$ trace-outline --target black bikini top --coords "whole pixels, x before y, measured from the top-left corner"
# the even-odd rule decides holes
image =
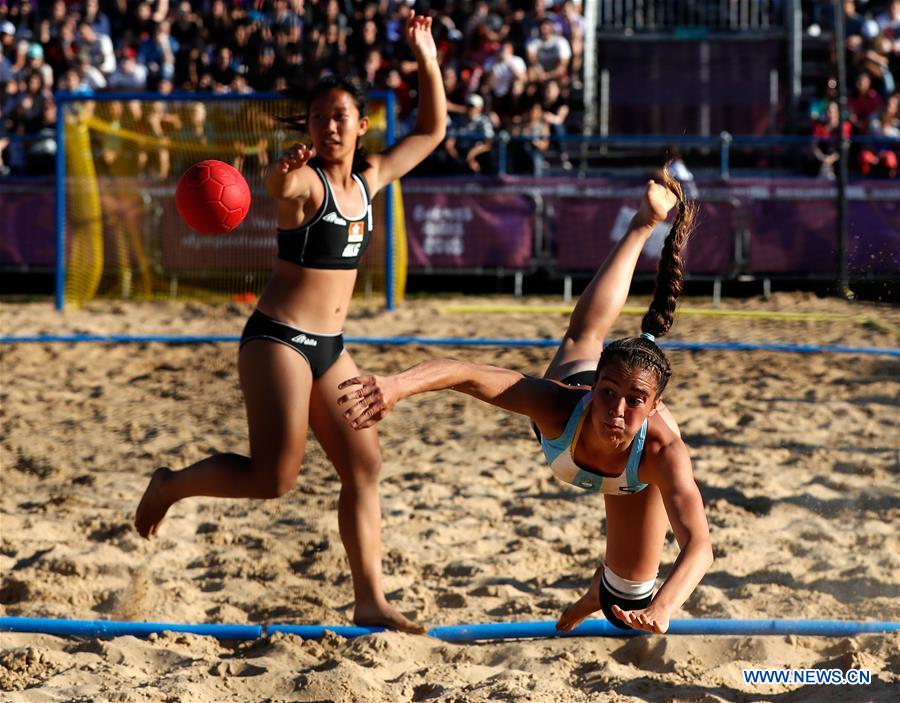
[[[322,205],[309,224],[293,229],[277,229],[278,258],[303,267],[326,269],[353,269],[358,267],[359,261],[370,241],[373,230],[373,220],[371,199],[366,181],[359,173],[351,174],[363,193],[364,207],[363,213],[356,217],[348,217],[341,212],[329,183],[321,168],[313,166],[324,185],[325,197]]]

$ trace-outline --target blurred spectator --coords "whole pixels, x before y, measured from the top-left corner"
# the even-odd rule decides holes
[[[290,34],[294,29],[302,31],[303,25],[302,16],[291,8],[287,0],[274,0],[269,25],[273,33],[279,33]]]
[[[45,85],[50,86],[55,85],[53,69],[44,61],[44,52],[41,44],[36,43],[32,43],[27,50],[26,55],[27,62],[26,66],[29,71],[40,73],[43,79]]]
[[[848,106],[850,110],[850,119],[857,131],[863,133],[867,131],[869,119],[873,113],[881,109],[882,99],[872,85],[871,75],[864,71],[857,75],[854,86],[854,92],[848,99]]]
[[[550,146],[550,127],[544,119],[542,106],[538,101],[534,101],[530,106],[523,121],[513,134],[521,139],[513,141],[510,153],[513,165],[513,171],[519,173],[527,173],[537,176],[543,175],[545,160],[545,154]]]
[[[539,36],[528,43],[527,48],[529,72],[530,79],[539,83],[551,79],[557,79],[564,85],[568,85],[569,74],[568,69],[572,54],[569,42],[562,36],[556,33],[555,23],[550,18],[545,18],[541,23]]]
[[[886,98],[896,90],[896,84],[890,65],[891,43],[886,37],[878,35],[872,41],[870,47],[858,54],[857,66],[871,75],[874,81],[877,90],[881,97]]]
[[[106,88],[107,84],[105,77],[96,68],[86,63],[86,59],[81,59],[65,72],[60,80],[58,87],[61,91],[78,94],[90,94],[96,91]]]
[[[10,70],[11,74],[15,77],[19,76],[27,67],[29,62],[28,53],[31,45],[28,40],[22,39],[16,42],[15,47],[14,58],[11,63]]]
[[[572,51],[571,74],[576,87],[580,88],[580,77],[582,73],[583,63],[584,41],[586,30],[586,23],[581,11],[581,3],[577,4],[571,0],[564,0],[560,14],[562,29],[562,34],[569,43]]]
[[[526,80],[516,79],[509,92],[501,99],[495,102],[494,108],[499,117],[501,123],[505,129],[512,130],[521,122],[528,107],[530,99],[528,92],[530,84]]]
[[[365,84],[371,85],[375,85],[379,77],[382,73],[384,63],[381,51],[376,48],[372,48],[366,54],[362,63],[363,67],[362,77]]]
[[[221,47],[227,45],[230,40],[233,33],[232,22],[231,16],[224,0],[213,0],[208,12],[203,19],[203,25],[210,43],[216,47]]]
[[[866,144],[860,153],[859,166],[861,176],[884,176],[890,178],[898,178],[898,150],[896,140],[893,144],[887,143]],[[871,118],[868,133],[871,137],[900,140],[900,94],[896,93],[888,98],[882,110]]]
[[[48,155],[55,154],[55,126],[56,116],[53,98],[40,72],[35,70],[28,70],[22,75],[17,88],[17,97],[9,112],[9,133],[28,138],[25,142],[24,148],[25,168],[26,175],[41,175],[52,172],[52,160],[48,171]],[[46,143],[47,139],[53,142],[52,146]]]
[[[179,45],[186,48],[200,45],[203,37],[203,29],[200,18],[195,14],[189,2],[183,1],[178,4],[175,16],[175,20],[171,29],[171,33],[174,39],[178,41]]]
[[[900,51],[900,0],[891,0],[889,7],[882,13],[876,16],[876,21],[880,30],[887,38],[893,42],[893,49],[895,52]]]
[[[187,113],[178,130],[173,133],[172,140],[178,148],[173,149],[172,168],[175,173],[182,173],[197,161],[197,152],[189,148],[207,146],[214,142],[214,128],[212,122],[208,118],[207,108],[202,102],[196,101],[190,103],[187,109]]]
[[[862,37],[863,26],[865,19],[862,15],[858,14],[855,0],[844,0],[843,5],[845,16],[844,22],[845,28],[845,36],[848,40],[853,37]],[[833,29],[833,17],[828,24],[828,29]]]
[[[186,91],[199,90],[210,85],[209,72],[209,64],[207,56],[200,46],[188,46],[181,49],[176,56],[174,82],[181,89]]]
[[[146,87],[148,72],[146,66],[138,62],[136,50],[129,47],[124,50],[119,64],[116,69],[109,77],[108,82],[110,89],[121,91],[143,91]]]
[[[504,41],[496,53],[485,65],[485,71],[487,75],[487,83],[494,99],[502,98],[508,94],[516,80],[525,80],[527,76],[527,66],[525,61],[514,53],[514,47],[512,41]]]
[[[142,40],[137,49],[137,57],[140,62],[147,67],[150,76],[156,83],[161,79],[171,80],[174,76],[175,68],[175,57],[180,47],[179,43],[171,34],[171,24],[167,18],[155,25],[153,32]]]
[[[89,63],[94,66],[107,76],[113,73],[117,66],[114,48],[111,38],[104,34],[98,34],[92,25],[83,21],[78,28],[78,34],[80,42],[80,52],[86,55]]]
[[[171,167],[171,161],[168,140],[171,134],[181,128],[181,119],[169,110],[169,104],[160,100],[151,103],[144,121],[144,132],[158,139],[158,146],[149,150],[149,158],[146,168],[147,175],[153,176],[163,179],[168,177]]]
[[[241,21],[234,24],[234,33],[228,45],[232,52],[233,60],[240,66],[250,66],[256,55],[261,42],[255,41],[251,44],[251,39],[255,39],[255,35],[250,33],[254,30],[254,26],[245,21]]]
[[[270,45],[264,45],[259,48],[258,56],[255,61],[251,62],[251,67],[246,76],[246,83],[253,91],[266,92],[274,90],[279,74],[276,68],[276,53],[274,48]]]
[[[346,38],[346,33],[341,30],[339,24],[335,23],[329,23],[320,38],[319,45],[316,55],[317,59],[321,64],[324,67],[334,70],[340,58],[347,55]]]
[[[548,125],[553,138],[554,145],[559,152],[561,164],[564,170],[572,170],[572,165],[567,150],[567,145],[564,139],[566,132],[565,124],[569,113],[568,101],[563,95],[558,81],[552,80],[545,83],[541,95],[541,105],[543,112],[543,119]]]
[[[406,82],[398,69],[391,67],[383,75],[383,83],[379,86],[394,92],[398,111],[398,115],[400,123],[405,123],[409,122],[413,114],[413,110],[415,106],[415,100],[412,89]],[[401,133],[407,132],[407,127],[412,125],[400,124],[400,129]]]
[[[490,118],[484,111],[484,99],[478,95],[470,95],[466,100],[467,111],[464,118],[456,127],[449,130],[444,146],[454,162],[465,172],[475,173],[490,172],[494,170],[491,158],[494,134],[494,127]]]
[[[63,72],[77,59],[78,44],[76,36],[76,24],[74,19],[66,22],[61,26],[57,35],[49,39],[44,48],[44,58],[53,71],[54,76],[58,77]]]
[[[15,26],[10,22],[4,21],[0,23],[0,83],[4,83],[13,78],[12,62],[8,58],[15,54]]]
[[[210,71],[210,75],[213,85],[214,92],[228,92],[237,75],[237,72],[232,62],[232,56],[231,49],[225,45],[220,45],[215,52],[215,57]]]
[[[445,65],[442,70],[443,78],[447,101],[447,108],[449,116],[464,115],[467,109],[465,102],[467,90],[465,85],[460,82],[458,70],[453,65]]]
[[[359,29],[355,30],[349,42],[349,49],[358,64],[363,63],[371,52],[380,50],[380,42],[378,26],[374,19],[370,19],[365,21]]]
[[[96,34],[111,37],[112,30],[109,19],[105,13],[101,11],[99,0],[86,0],[84,6],[84,12],[82,16],[82,21],[90,25]]]
[[[841,125],[840,110],[838,102],[832,102],[827,105],[824,119],[813,126],[813,153],[818,163],[818,177],[829,180],[834,180],[836,176],[834,166],[839,158],[839,143],[841,138],[849,138],[852,128],[849,121],[845,121]]]

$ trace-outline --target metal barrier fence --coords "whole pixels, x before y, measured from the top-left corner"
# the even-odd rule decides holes
[[[785,164],[796,168],[794,175],[803,176],[799,157],[803,155],[811,157],[814,144],[830,143],[836,147],[839,141],[797,135],[771,136],[733,135],[725,131],[716,136],[662,135],[568,135],[552,138],[561,144],[572,159],[576,172],[586,176],[592,169],[591,159],[609,158],[611,148],[625,148],[646,153],[655,153],[658,160],[665,158],[665,150],[671,145],[684,150],[690,148],[718,154],[718,176],[725,181],[732,177],[733,155],[736,150],[752,151],[760,158],[773,158],[780,154],[786,155]],[[497,136],[495,145],[499,175],[510,174],[510,145],[532,143],[532,138],[512,135],[504,131]],[[881,146],[900,151],[900,137],[853,136],[849,141],[850,147]],[[534,160],[534,167],[529,176],[546,176],[552,157],[559,157],[557,152],[549,151],[546,158]]]

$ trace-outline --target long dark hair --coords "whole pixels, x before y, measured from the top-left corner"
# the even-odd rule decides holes
[[[333,90],[338,90],[348,93],[356,106],[361,119],[366,116],[367,100],[367,91],[362,82],[352,76],[339,76],[331,74],[321,77],[310,89],[305,89],[301,86],[289,87],[279,92],[289,99],[305,103],[306,112],[298,113],[276,118],[291,129],[307,133],[308,111],[313,102]],[[363,170],[368,164],[365,148],[358,141],[354,156],[353,171]]]
[[[671,376],[671,366],[665,354],[654,340],[668,333],[673,323],[677,300],[683,290],[683,273],[682,251],[696,223],[697,204],[693,201],[685,201],[682,188],[669,172],[669,163],[663,169],[663,182],[677,197],[677,212],[663,246],[658,265],[653,298],[641,324],[642,336],[616,340],[604,348],[598,363],[598,372],[614,361],[618,361],[631,368],[640,368],[652,371],[657,378],[657,396],[662,394]]]

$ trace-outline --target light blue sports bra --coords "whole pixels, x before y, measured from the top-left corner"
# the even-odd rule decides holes
[[[647,486],[638,480],[638,470],[644,446],[648,424],[646,419],[633,441],[631,451],[624,471],[617,475],[597,473],[580,468],[574,461],[574,449],[581,432],[586,411],[591,399],[591,392],[587,391],[573,409],[561,436],[551,440],[541,436],[541,445],[546,459],[556,477],[565,482],[589,491],[618,495],[636,493]]]

